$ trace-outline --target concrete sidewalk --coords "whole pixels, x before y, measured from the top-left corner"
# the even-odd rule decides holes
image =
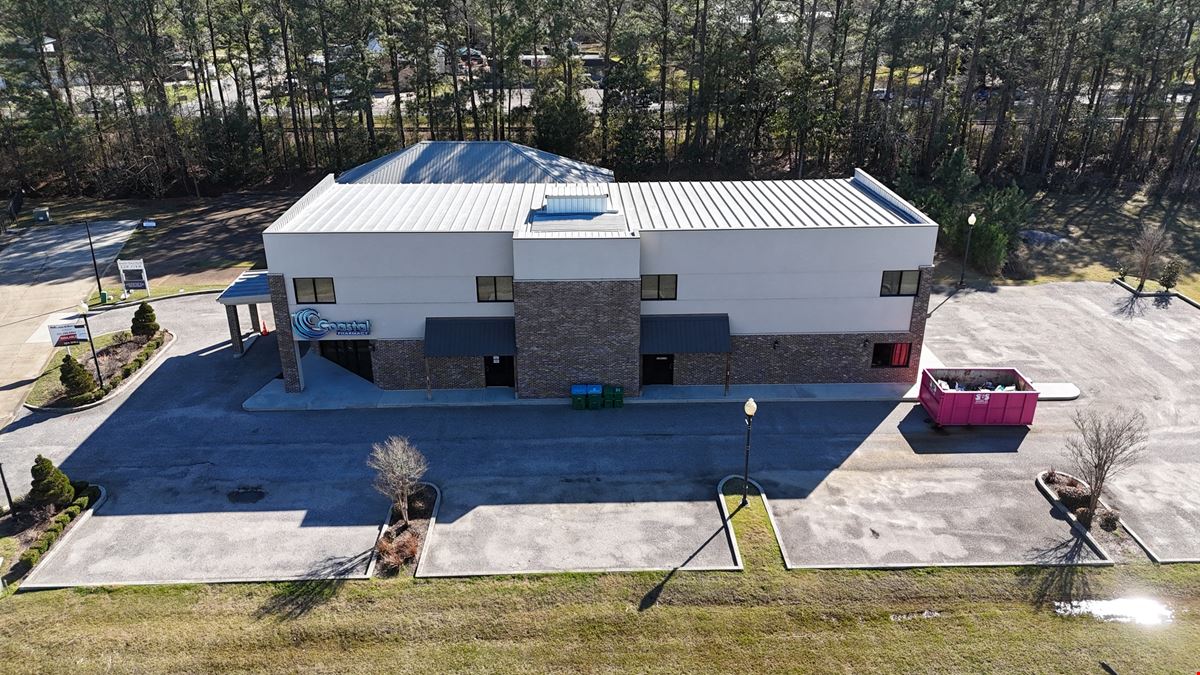
[[[95,283],[87,235],[83,225],[51,225],[26,227],[20,237],[0,252],[0,326],[0,429],[10,422],[53,351],[45,325],[57,320],[77,315],[76,306],[89,294]],[[102,276],[123,247],[134,228],[135,221],[100,221],[90,224],[97,262]]]

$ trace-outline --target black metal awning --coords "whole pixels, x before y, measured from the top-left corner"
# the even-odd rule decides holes
[[[678,315],[642,315],[641,320],[641,338],[640,353],[645,354],[708,353],[726,353],[731,351],[728,314],[680,314]]]
[[[507,356],[516,354],[515,322],[513,317],[454,317],[450,318],[426,318],[424,346],[426,356],[433,357],[487,356]]]

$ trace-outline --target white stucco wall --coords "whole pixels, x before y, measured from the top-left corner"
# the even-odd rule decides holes
[[[732,334],[904,331],[908,328],[912,307],[912,297],[879,297],[882,271],[915,269],[932,264],[937,228],[933,225],[866,228],[802,228],[782,230],[678,231],[642,231],[641,274],[678,274],[678,300],[642,302],[642,314],[729,313]]]
[[[592,280],[639,279],[639,238],[630,236],[618,238],[613,237],[593,238],[517,238],[513,243],[515,279],[519,281]]]
[[[513,276],[513,242],[511,232],[481,233],[293,233],[263,234],[269,270],[286,275],[292,311],[296,308],[292,277],[334,277],[337,304],[312,306],[325,318],[332,320],[371,320],[373,337],[395,339],[423,338],[425,317],[470,316],[513,316],[513,303],[478,303],[475,277],[484,275]]]

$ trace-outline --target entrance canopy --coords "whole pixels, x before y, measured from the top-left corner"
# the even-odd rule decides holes
[[[640,353],[645,354],[710,353],[727,353],[731,351],[731,346],[728,314],[678,314],[676,315],[642,315],[641,320],[641,340]]]
[[[513,317],[455,317],[451,318],[426,318],[424,348],[426,357],[497,356],[510,356],[516,354],[515,321]]]
[[[257,305],[271,302],[268,278],[268,270],[249,270],[244,272],[219,295],[217,301],[225,306],[230,333],[231,342],[235,356],[244,354],[247,344],[243,340],[240,320],[237,309],[239,305],[247,305],[249,313],[252,331],[257,334],[262,334],[262,327]]]

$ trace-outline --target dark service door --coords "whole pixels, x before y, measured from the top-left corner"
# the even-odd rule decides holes
[[[325,358],[373,383],[373,370],[371,357],[370,344],[369,340],[323,340],[318,343],[321,355]]]
[[[674,354],[648,355],[642,356],[642,385],[673,384],[673,372]]]
[[[492,387],[515,387],[515,369],[514,356],[490,356],[484,357],[485,379],[485,386]]]

